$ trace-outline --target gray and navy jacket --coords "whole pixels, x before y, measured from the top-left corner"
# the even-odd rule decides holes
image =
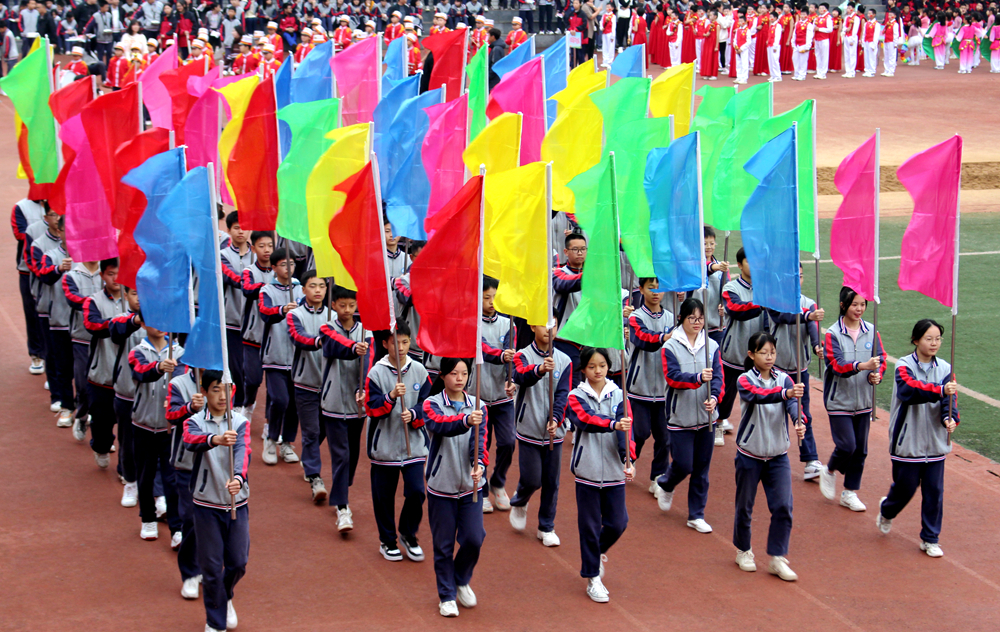
[[[569,393],[566,415],[576,431],[570,468],[578,483],[596,487],[625,485],[624,466],[627,454],[635,459],[635,449],[626,432],[614,429],[614,425],[623,418],[625,411],[624,397],[620,388],[608,379],[599,395],[588,382],[584,381]]]
[[[181,430],[176,430],[172,433],[170,461],[174,468],[186,471],[191,471],[193,467],[194,456],[183,441],[183,422],[196,413],[191,407],[191,402],[194,395],[199,392],[199,388],[195,381],[195,373],[192,369],[184,374],[174,378],[168,383],[166,418],[170,425],[176,427],[180,426]]]
[[[255,262],[255,256],[250,249],[241,256],[237,248],[231,244],[220,251],[223,276],[224,296],[227,329],[237,330],[241,329],[245,305],[245,299],[242,288],[242,279],[243,271]]]
[[[720,261],[713,256],[711,260],[706,262],[707,293],[705,297],[705,306],[706,330],[711,333],[722,330],[725,324],[719,315],[717,307],[722,303],[722,292],[725,285],[730,282],[729,274],[724,271],[712,271],[711,266]]]
[[[70,323],[70,329],[71,337],[74,343],[89,345],[92,337],[84,322],[83,306],[89,297],[103,290],[103,281],[98,270],[92,273],[86,269],[82,263],[77,263],[72,269],[62,276],[62,289],[65,299],[71,310]]]
[[[85,299],[82,312],[84,325],[92,336],[88,380],[91,384],[108,389],[114,387],[115,365],[118,356],[119,346],[111,338],[110,324],[115,317],[123,315],[127,304],[123,296],[116,299],[109,294],[105,288]]]
[[[513,349],[514,342],[511,338],[511,319],[495,312],[493,316],[482,315],[481,336],[481,346],[483,359],[482,374],[480,381],[480,392],[482,401],[489,405],[504,404],[513,401],[513,397],[508,397],[505,390],[505,386],[507,379],[507,363],[503,362],[503,352],[507,349]],[[474,385],[476,366],[475,363],[469,377],[469,383]]]
[[[19,272],[23,268],[29,276],[29,287],[36,304],[36,313],[38,309],[37,303],[42,284],[35,269],[36,265],[34,259],[35,255],[40,258],[46,252],[60,245],[60,241],[53,236],[44,221],[39,221],[31,224],[26,228],[22,255],[18,267]],[[49,317],[47,312],[38,314],[43,317]]]
[[[287,314],[286,321],[288,332],[295,349],[292,366],[292,380],[295,387],[316,393],[320,392],[323,381],[321,345],[322,341],[319,335],[320,328],[327,322],[330,313],[326,306],[314,308],[304,301],[301,305]]]
[[[56,246],[44,253],[39,253],[33,250],[32,259],[35,264],[33,270],[40,282],[38,294],[36,300],[36,311],[40,314],[48,315],[50,330],[61,331],[70,331],[71,325],[71,309],[62,292],[62,278],[64,274],[58,268],[64,258],[68,257],[68,253],[60,242]]]
[[[559,328],[568,321],[573,312],[579,304],[582,285],[582,269],[574,269],[567,264],[553,269],[553,291],[556,296],[554,311],[554,315],[558,324]]]
[[[262,288],[274,280],[274,273],[272,267],[262,268],[257,261],[242,271],[242,290],[245,300],[241,330],[243,342],[251,346],[257,347],[261,345],[264,323],[260,317],[257,302]]]
[[[397,318],[406,322],[411,331],[411,344],[408,354],[411,358],[421,362],[425,359],[424,354],[418,345],[417,340],[420,324],[420,317],[412,302],[412,294],[409,282],[411,275],[407,272],[392,280],[397,309]]]
[[[250,423],[244,416],[232,411],[232,428],[237,432],[237,440],[233,448],[232,471],[230,465],[229,451],[225,446],[212,446],[212,436],[223,434],[228,426],[224,417],[209,416],[206,409],[195,414],[183,422],[183,439],[186,449],[194,453],[190,490],[194,504],[205,507],[229,511],[233,499],[237,508],[247,504],[249,495],[247,474],[251,455],[250,438]],[[241,489],[235,497],[230,495],[226,486],[229,480],[234,478],[242,483]]]
[[[364,413],[359,411],[355,396],[362,389],[362,375],[367,375],[373,354],[369,352],[362,357],[357,355],[355,347],[369,336],[360,322],[356,320],[349,332],[336,318],[330,323],[322,324],[319,331],[323,356],[325,360],[323,371],[323,384],[321,396],[321,410],[323,415],[339,419],[358,419],[364,417]]]
[[[386,250],[386,257],[390,278],[390,283],[407,273],[412,262],[409,255],[401,249],[397,248],[395,253]]]
[[[303,294],[299,280],[292,278],[292,286],[282,285],[275,279],[261,289],[258,302],[259,319],[263,322],[261,351],[262,368],[269,369],[291,371],[295,349],[288,331],[286,316],[281,309],[290,302],[302,304]],[[292,294],[292,301],[288,300],[290,290]]]
[[[796,333],[795,329],[796,313],[782,313],[768,309],[768,316],[771,323],[771,332],[777,341],[776,348],[776,357],[774,366],[787,373],[791,373],[799,369],[807,372],[813,353],[813,349],[821,344],[819,321],[808,321],[809,316],[818,309],[816,303],[808,297],[800,295],[800,320],[802,349],[800,359],[801,363],[797,368],[795,351],[796,341]]]
[[[30,248],[30,243],[27,239],[27,228],[37,222],[41,222],[44,216],[45,211],[42,205],[26,198],[21,200],[12,208],[11,225],[14,236],[17,241],[16,259],[17,269],[20,274],[28,274],[29,270],[24,259],[26,248]]]
[[[664,308],[658,313],[651,312],[644,303],[633,312],[628,321],[629,327],[629,338],[633,348],[626,383],[628,394],[631,399],[653,402],[664,402],[666,394],[666,384],[659,354],[667,334],[672,330],[674,323],[674,316]]]
[[[477,463],[485,470],[489,462],[486,446],[487,424],[487,410],[484,403],[481,407],[483,420],[479,428],[479,459],[476,461],[476,445],[477,433],[473,426],[469,426],[468,415],[475,411],[474,398],[463,392],[464,401],[459,407],[443,392],[427,397],[422,406],[422,415],[426,429],[430,436],[430,445],[426,472],[427,492],[436,496],[451,498],[461,498],[481,489],[485,483],[485,476],[481,477],[477,487],[473,487],[472,470]]]
[[[725,285],[722,292],[728,323],[725,329],[722,345],[722,363],[730,368],[743,369],[743,362],[747,355],[749,339],[756,332],[769,329],[766,311],[752,302],[753,294],[751,285],[740,276]]]
[[[513,380],[519,387],[515,408],[516,421],[515,436],[520,440],[533,445],[547,445],[549,440],[547,426],[549,419],[549,400],[547,388],[548,374],[540,373],[541,365],[550,352],[540,350],[534,341],[529,346],[517,352],[513,358],[514,365]],[[554,394],[552,412],[554,420],[558,425],[553,443],[561,443],[567,429],[564,415],[571,384],[572,368],[570,358],[558,349],[554,349],[555,370],[553,374],[554,380]]]
[[[798,411],[798,400],[794,398],[786,398],[787,390],[794,386],[790,377],[782,372],[772,368],[770,379],[764,380],[755,366],[737,378],[742,412],[740,424],[737,431],[736,446],[739,452],[749,457],[761,460],[769,460],[787,453],[790,443],[788,428],[788,418],[797,419]]]
[[[165,414],[165,408],[170,380],[187,372],[189,368],[179,362],[183,354],[183,349],[176,341],[173,346],[173,357],[178,363],[176,370],[168,376],[161,372],[158,366],[161,361],[168,358],[169,345],[165,345],[159,352],[147,338],[143,339],[128,355],[133,379],[136,383],[136,393],[133,401],[132,416],[133,425],[155,433],[168,431],[170,427]]]
[[[718,344],[708,336],[704,330],[700,334],[694,352],[681,337],[686,337],[682,329],[678,329],[678,334],[665,343],[662,352],[662,369],[667,387],[666,413],[668,429],[673,430],[701,429],[709,424],[709,417],[704,409],[704,402],[712,397],[719,403],[724,396],[724,381]],[[701,372],[707,367],[704,344],[707,340],[712,372],[710,384],[705,384],[702,380]],[[718,411],[714,410],[711,416],[713,422],[718,419]]]
[[[429,448],[429,438],[423,426],[422,405],[429,395],[431,386],[427,371],[419,362],[406,358],[399,380],[408,387],[400,405],[389,394],[397,382],[397,372],[387,355],[375,364],[367,376],[366,385],[366,409],[370,419],[367,436],[367,452],[372,463],[380,465],[403,466],[413,463],[426,461]],[[410,410],[412,418],[409,428],[404,428],[401,415],[403,408]],[[407,456],[404,432],[409,432],[411,455]]]
[[[943,387],[951,380],[951,367],[948,362],[935,358],[929,368],[922,367],[917,356],[915,352],[896,362],[889,430],[891,460],[903,462],[926,462],[943,460],[952,449],[944,423],[949,417],[948,397],[944,393]],[[957,402],[957,395],[951,397],[950,418],[958,423],[960,419]]]
[[[133,402],[135,396],[136,386],[128,363],[131,351],[144,339],[145,333],[141,326],[133,323],[133,312],[127,312],[112,319],[108,326],[112,343],[117,345],[113,368],[113,381],[116,397],[125,401]]]
[[[879,335],[869,323],[860,320],[860,330],[856,344],[848,332],[842,316],[833,327],[827,330],[824,345],[824,358],[827,369],[824,378],[824,404],[828,413],[853,415],[871,412],[873,389],[867,378],[871,371],[859,370],[858,365],[876,356],[880,357],[879,376],[883,376],[886,369],[886,355]]]

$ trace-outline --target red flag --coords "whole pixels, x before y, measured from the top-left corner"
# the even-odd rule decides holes
[[[378,205],[372,166],[370,161],[357,173],[337,185],[334,190],[345,193],[347,197],[345,204],[331,221],[329,233],[332,245],[339,254],[345,267],[358,288],[357,296],[358,310],[366,328],[370,330],[388,330],[392,328],[392,307],[389,302],[389,289],[385,264],[384,229],[381,210]]]
[[[87,79],[75,81],[51,94],[49,98],[49,104],[53,115],[60,125],[81,112],[83,107],[94,99],[94,85],[92,79],[88,77]]]
[[[451,101],[461,96],[461,89],[462,77],[466,61],[466,51],[465,40],[467,29],[458,29],[453,31],[431,35],[423,40],[422,45],[433,54],[433,65],[431,71],[428,89],[431,90],[446,85],[446,100]]]
[[[277,183],[277,170],[280,163],[274,86],[273,79],[259,83],[251,96],[242,127],[231,154],[227,172],[239,213],[240,225],[245,230],[270,231],[275,229],[279,203]]]
[[[127,88],[101,96],[82,108],[81,119],[106,196],[108,203],[113,210],[116,206],[117,178],[114,166],[115,152],[121,144],[133,139],[139,132],[140,124],[138,87],[134,84]]]
[[[483,176],[475,176],[469,180],[449,202],[435,215],[428,219],[428,232],[434,232],[409,271],[414,307],[421,316],[421,326],[417,336],[417,342],[420,348],[435,356],[446,357],[473,357],[481,347],[478,326],[481,315],[481,297],[480,256]]]
[[[35,182],[33,172],[31,168],[28,146],[28,131],[26,126],[22,122],[21,131],[17,145],[20,162],[27,176],[29,183],[28,199],[37,200],[48,199],[51,194],[53,183],[48,183],[40,184]]]
[[[180,66],[174,69],[164,71],[159,75],[159,79],[170,96],[172,104],[172,118],[175,134],[175,146],[180,146],[184,144],[184,128],[189,112],[198,99],[189,93],[187,88],[188,78],[196,76],[203,76],[206,70],[204,65],[199,62]]]

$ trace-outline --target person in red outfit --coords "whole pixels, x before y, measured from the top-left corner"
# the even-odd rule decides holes
[[[197,63],[207,64],[205,67],[206,73],[210,70],[215,67],[215,62],[213,58],[205,54],[203,41],[199,39],[194,39],[191,44],[191,53],[185,62],[186,64]]]
[[[784,4],[782,8],[782,13],[778,21],[781,26],[781,39],[779,59],[782,74],[791,74],[794,68],[793,63],[793,46],[792,42],[794,17],[792,15],[790,4]]]
[[[125,54],[124,46],[120,42],[114,45],[113,56],[108,63],[107,72],[107,80],[106,84],[114,91],[120,90],[123,86],[125,78],[131,68],[131,64]]]
[[[416,35],[411,33],[406,36],[407,55],[408,63],[408,76],[412,76],[422,69],[422,61],[417,44],[418,39]]]
[[[339,52],[347,48],[351,43],[352,35],[352,31],[349,26],[350,20],[349,16],[344,15],[339,18],[340,25],[334,32],[332,36],[333,44],[335,52]]]
[[[275,58],[275,47],[269,43],[263,46],[264,56],[257,68],[257,72],[262,81],[267,81],[277,72],[282,63]]]
[[[83,48],[79,46],[74,46],[71,50],[71,62],[66,65],[65,69],[78,76],[86,76],[88,73],[88,68],[86,64],[82,59],[85,52]]]
[[[470,35],[471,53],[474,55],[481,48],[488,46],[488,32],[485,25],[485,19],[481,14],[475,17],[475,28]]]
[[[158,41],[154,38],[149,38],[147,41],[147,52],[145,56],[145,64],[147,68],[158,58],[160,54],[158,51]]]
[[[681,63],[694,63],[697,59],[697,54],[695,40],[695,24],[697,17],[693,11],[687,11],[684,17],[681,35]]]
[[[699,73],[702,77],[712,81],[717,79],[719,72],[718,31],[718,12],[713,8],[709,13],[703,30],[704,36],[702,48]]]
[[[394,40],[404,35],[404,30],[403,26],[400,22],[402,15],[400,11],[394,11],[390,17],[390,22],[386,27],[384,34],[384,42],[386,46]]]
[[[635,46],[647,43],[647,26],[645,18],[633,8],[630,20],[630,27],[631,45]]]
[[[527,34],[521,29],[522,21],[520,17],[514,17],[512,20],[512,29],[508,34],[505,40],[508,48],[508,54],[521,45],[527,42],[528,38]]]
[[[757,28],[753,56],[753,65],[752,74],[755,76],[765,76],[769,74],[769,67],[767,55],[767,44],[772,26],[772,17],[764,5],[761,5],[757,18]]]
[[[232,74],[237,75],[249,74],[256,72],[261,58],[252,52],[252,37],[248,35],[244,35],[239,42],[239,48],[240,52],[234,60],[232,64]]]

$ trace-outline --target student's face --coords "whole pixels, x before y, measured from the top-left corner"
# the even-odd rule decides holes
[[[121,57],[124,55],[124,51],[120,48],[116,48],[114,51],[114,56],[117,57]]]
[[[269,237],[260,237],[253,245],[253,250],[259,262],[263,264],[270,264],[270,257],[274,249],[273,240]]]
[[[384,229],[386,244],[387,248],[392,249],[397,248],[398,244],[398,238],[393,235],[391,223],[384,224]]]
[[[705,256],[706,260],[711,260],[714,254],[716,247],[716,239],[713,237],[706,237],[704,240],[704,248]]]
[[[308,280],[303,289],[304,296],[306,297],[307,302],[314,306],[321,305],[326,293],[326,281],[318,277],[313,277]]]
[[[206,405],[211,413],[217,415],[223,414],[226,410],[227,390],[221,382],[216,381],[211,383],[207,391],[202,388],[202,392],[205,397]]]
[[[340,298],[333,302],[333,308],[340,320],[346,320],[352,317],[356,313],[357,307],[357,303],[356,299]]]
[[[228,230],[233,244],[239,247],[246,243],[249,237],[249,231],[243,231],[240,227],[240,223],[236,223]]]
[[[275,271],[276,276],[285,283],[294,273],[295,269],[295,261],[289,257],[276,262],[272,262],[272,266]]]
[[[550,332],[548,328],[544,326],[533,325],[531,328],[534,334],[536,343],[544,349],[549,345],[550,339]]]
[[[695,309],[691,314],[686,317],[682,324],[683,329],[687,334],[696,335],[704,328],[704,314],[699,310]]]
[[[159,338],[164,337],[165,333],[153,327],[144,324],[143,328],[147,334],[148,337]]]
[[[937,326],[930,326],[921,338],[916,341],[916,347],[919,354],[923,356],[936,356],[941,347],[942,339],[942,332]]]
[[[463,390],[468,382],[469,372],[467,364],[463,361],[457,363],[454,369],[443,377],[443,379],[446,389],[450,392],[458,392]]]
[[[387,349],[390,359],[395,363],[397,359],[405,357],[408,353],[410,346],[410,337],[402,334],[394,334],[388,339],[383,342],[383,347]],[[397,346],[399,355],[397,357]]]
[[[30,10],[35,10],[37,7],[35,0],[29,0],[27,7]]]
[[[773,366],[776,355],[775,346],[771,343],[767,341],[760,350],[753,352],[748,351],[748,355],[754,363],[758,370],[768,369],[769,371]]]
[[[490,288],[482,292],[483,309],[483,313],[487,315],[491,315],[495,313],[494,300],[497,292],[497,288]]]
[[[608,364],[606,359],[601,353],[595,353],[590,359],[583,371],[584,375],[588,381],[599,383],[605,379],[608,372]]]
[[[571,267],[578,268],[582,267],[585,261],[587,252],[587,242],[581,239],[573,239],[564,250],[563,254],[568,263]]]
[[[665,294],[655,291],[658,287],[658,280],[654,279],[646,282],[641,286],[640,290],[646,304],[654,307],[660,305],[660,304]]]
[[[239,48],[241,53],[244,54],[249,54],[250,50],[250,46],[245,44],[241,44]]]
[[[138,294],[136,290],[130,287],[125,294],[125,297],[129,307],[130,311],[135,312],[139,312],[140,308],[140,303]]]
[[[104,283],[105,288],[108,292],[117,293],[120,289],[120,285],[117,280],[119,269],[116,265],[108,268],[100,275]]]
[[[852,301],[850,306],[847,307],[846,313],[852,320],[860,320],[865,312],[867,305],[867,301],[860,295],[856,295]]]
[[[745,258],[742,262],[738,262],[738,266],[743,276],[748,280],[752,278],[751,275],[750,265],[748,259]]]

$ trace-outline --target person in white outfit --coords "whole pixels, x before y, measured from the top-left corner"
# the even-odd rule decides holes
[[[922,54],[922,49],[923,35],[919,26],[919,22],[915,21],[910,25],[907,41],[910,53],[907,65],[918,66],[920,59],[925,58]]]
[[[736,74],[736,79],[733,83],[746,85],[749,73],[749,62],[750,36],[746,13],[741,9],[738,15],[738,25],[734,33],[733,45],[735,52]]]
[[[845,11],[845,15],[842,26],[842,34],[844,65],[843,77],[848,78],[854,78],[856,74],[859,35],[861,30],[862,18],[857,12],[853,3],[849,3]]]
[[[825,79],[829,66],[830,39],[834,29],[832,16],[829,12],[829,5],[825,2],[819,5],[818,12],[818,16],[815,23],[815,46],[816,68],[815,79]]]
[[[666,28],[668,37],[675,36],[673,41],[668,41],[668,49],[672,66],[678,66],[681,62],[682,45],[684,36],[683,29],[683,25],[678,16],[677,10],[671,7],[668,13],[670,20]]]
[[[878,58],[878,46],[881,36],[881,32],[882,28],[876,19],[876,14],[874,9],[867,9],[867,19],[863,27],[862,44],[864,51],[864,58],[865,68],[864,77],[874,77],[877,69]]]
[[[793,63],[794,73],[792,79],[797,81],[801,81],[805,79],[808,66],[809,52],[812,45],[814,34],[814,26],[808,19],[807,13],[804,9],[800,9],[797,16],[792,37],[793,55]]]
[[[770,76],[769,81],[774,82],[781,82],[780,53],[782,37],[784,36],[780,20],[775,20],[772,25],[768,35],[768,44],[767,48],[768,64]]]
[[[881,76],[893,77],[897,63],[897,45],[904,41],[903,38],[901,24],[893,12],[887,14],[887,21],[884,27],[882,37],[884,41],[883,52],[883,61],[884,71]]]

